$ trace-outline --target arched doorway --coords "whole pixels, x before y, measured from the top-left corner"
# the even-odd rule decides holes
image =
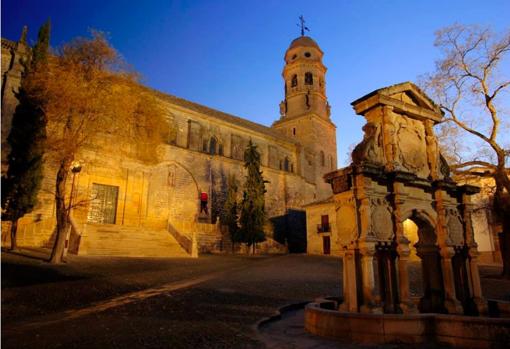
[[[445,313],[444,302],[445,295],[441,265],[441,258],[437,244],[437,238],[435,230],[431,223],[426,219],[415,213],[403,222],[404,228],[404,234],[410,242],[409,244],[411,264],[409,263],[410,286],[411,294],[420,298],[418,304],[418,308],[421,313]]]

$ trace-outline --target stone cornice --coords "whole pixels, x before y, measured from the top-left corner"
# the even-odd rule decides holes
[[[328,126],[333,128],[336,129],[336,125],[330,120],[327,120],[315,113],[311,112],[312,113],[306,113],[299,115],[291,117],[285,117],[274,122],[273,123],[271,127],[279,126],[283,125],[287,123],[298,121],[300,119],[308,117],[311,117],[316,119]]]
[[[421,120],[431,119],[436,123],[440,122],[442,118],[442,115],[429,109],[428,109],[403,102],[399,100],[380,94],[376,94],[368,98],[358,102],[354,102],[353,107],[356,113],[361,115],[371,109],[380,105],[385,105],[392,106],[396,112],[401,112],[406,114],[417,118]]]

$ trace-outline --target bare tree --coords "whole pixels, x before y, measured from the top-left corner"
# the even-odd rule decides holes
[[[436,63],[436,71],[424,79],[423,86],[436,100],[445,114],[445,118],[439,133],[449,159],[453,162],[451,168],[456,174],[467,176],[489,177],[494,180],[495,186],[493,208],[502,221],[503,233],[502,252],[510,243],[510,184],[508,163],[509,149],[508,125],[509,119],[507,110],[509,106],[507,98],[510,86],[509,66],[510,32],[499,35],[488,29],[474,26],[453,25],[437,32],[435,46],[440,49],[442,56]],[[510,277],[510,257],[503,255],[505,277]]]
[[[156,149],[165,136],[161,131],[166,130],[166,121],[161,107],[152,94],[137,83],[136,75],[128,70],[116,51],[110,46],[104,35],[98,32],[92,32],[92,38],[78,38],[65,45],[49,58],[47,70],[35,73],[27,83],[28,91],[42,102],[40,106],[47,119],[47,162],[56,168],[55,191],[56,215],[56,239],[50,261],[55,264],[62,261],[65,241],[69,225],[69,212],[68,195],[66,185],[71,166],[81,150],[102,138],[118,142],[119,147],[128,140],[134,156],[144,161],[153,161],[157,159]]]

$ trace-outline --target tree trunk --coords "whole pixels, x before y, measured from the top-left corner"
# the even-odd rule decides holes
[[[63,255],[65,247],[65,242],[69,223],[68,220],[68,214],[65,202],[65,195],[66,183],[70,161],[71,160],[62,160],[56,178],[56,192],[55,196],[56,208],[56,236],[52,252],[50,259],[50,263],[55,264],[60,264],[63,260]]]
[[[495,174],[496,186],[496,192],[494,198],[494,210],[501,221],[502,228],[502,232],[499,233],[500,248],[503,264],[503,270],[502,277],[510,280],[510,194],[507,190],[508,178],[505,170],[499,171],[499,167],[498,170]]]
[[[10,232],[11,238],[11,243],[10,250],[16,250],[17,246],[16,240],[16,236],[18,223],[18,218],[12,219]]]

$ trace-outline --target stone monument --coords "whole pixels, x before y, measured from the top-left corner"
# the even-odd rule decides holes
[[[321,299],[307,305],[305,311],[305,329],[314,334],[360,343],[372,344],[397,343],[444,343],[455,346],[487,348],[492,347],[505,347],[510,341],[510,319],[496,319],[483,316],[487,314],[487,303],[482,296],[477,261],[477,245],[474,240],[471,217],[473,208],[469,196],[479,191],[477,187],[457,184],[450,176],[447,163],[441,155],[432,127],[443,119],[440,109],[414,84],[407,82],[377,90],[353,102],[354,111],[366,118],[363,141],[354,148],[351,166],[326,174],[323,178],[332,185],[339,242],[343,259],[343,297],[339,300]],[[422,293],[421,297],[411,296],[409,268],[410,249],[420,258]],[[411,246],[409,239],[411,226],[416,243]]]
[[[338,235],[343,251],[344,301],[341,305],[342,310],[353,312],[384,313],[407,313],[426,312],[460,314],[479,314],[487,311],[482,297],[477,262],[477,251],[472,229],[470,195],[478,192],[478,188],[467,185],[459,186],[450,178],[447,164],[440,154],[433,128],[443,118],[440,109],[414,84],[407,82],[377,90],[353,102],[352,106],[357,113],[365,117],[368,123],[363,127],[364,139],[353,149],[351,166],[326,174],[324,179],[332,185],[339,229]],[[417,305],[410,298],[408,269],[409,241],[404,234],[404,221],[410,219],[418,228],[419,241],[414,245],[421,260],[423,283],[423,296]]]

